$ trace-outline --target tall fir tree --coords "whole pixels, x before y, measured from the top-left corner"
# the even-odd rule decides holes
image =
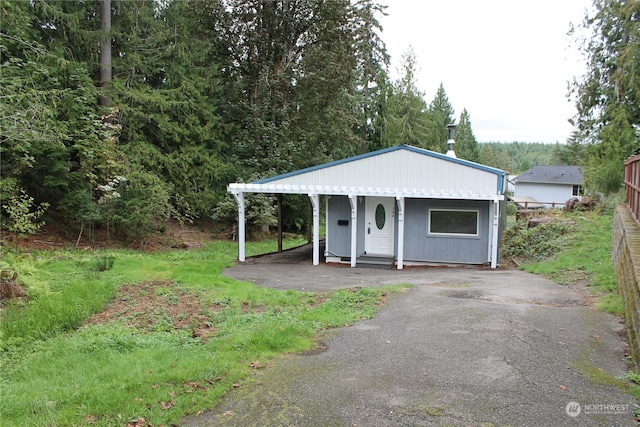
[[[0,105],[2,144],[2,179],[12,181],[12,187],[23,190],[37,201],[49,203],[51,213],[63,218],[83,222],[95,217],[95,186],[106,180],[118,157],[118,150],[110,132],[100,118],[104,112],[96,103],[98,94],[94,81],[98,71],[96,44],[98,23],[93,4],[61,1],[4,2],[0,21],[2,42],[0,46],[2,69],[0,85],[3,101]]]
[[[381,109],[386,88],[388,84],[386,70],[389,64],[389,57],[384,43],[378,34],[383,31],[377,15],[385,15],[386,6],[382,6],[373,0],[363,0],[354,3],[352,7],[351,24],[354,29],[354,52],[356,59],[356,66],[353,92],[354,96],[353,103],[356,110],[356,122],[353,128],[355,136],[359,139],[358,152],[362,153],[379,148],[381,141],[381,130],[379,126],[382,113]]]
[[[454,110],[446,94],[443,84],[441,82],[434,98],[429,105],[428,109],[429,115],[429,130],[426,144],[426,148],[437,152],[444,153],[447,151],[447,146],[448,134],[447,125],[454,123]]]
[[[585,151],[586,147],[584,142],[582,140],[581,134],[577,131],[573,131],[565,144],[556,143],[553,150],[553,163],[559,165],[582,165],[585,159]]]
[[[353,30],[349,24],[350,2],[346,0],[323,2],[307,0],[285,1],[259,0],[226,0],[225,6],[230,24],[224,35],[227,50],[231,55],[233,90],[231,101],[234,111],[226,110],[225,119],[236,129],[232,138],[235,156],[247,176],[254,174],[264,175],[286,172],[327,159],[328,153],[340,149],[333,145],[342,140],[355,141],[349,130],[354,123],[339,103],[352,86],[356,64],[353,51]]]
[[[428,140],[429,122],[427,111],[427,106],[424,100],[424,95],[417,87],[416,75],[417,71],[417,60],[413,49],[409,48],[402,58],[401,64],[402,74],[398,80],[389,89],[386,100],[384,112],[382,146],[387,147],[403,144],[407,144],[425,148],[430,148],[425,144]]]
[[[581,40],[581,48],[587,62],[587,72],[571,84],[571,93],[575,99],[578,112],[574,121],[580,140],[589,144],[584,162],[586,186],[593,191],[612,192],[620,188],[623,174],[623,162],[640,144],[640,67],[640,22],[638,18],[640,14],[640,2],[621,0],[594,0],[592,12],[587,13],[580,27],[589,34]]]
[[[461,114],[459,122],[455,134],[455,148],[456,156],[463,159],[480,163],[480,153],[476,139],[473,133],[469,112],[464,108]]]
[[[223,158],[223,153],[227,148],[224,143],[221,121],[216,106],[219,100],[221,78],[216,57],[218,45],[213,31],[203,29],[198,14],[204,5],[194,2],[173,1],[160,5],[153,1],[116,2],[114,12],[113,79],[111,92],[119,112],[122,128],[120,142],[126,150],[129,167],[133,170],[140,169],[157,176],[169,190],[174,207],[181,213],[206,218],[215,204],[222,196],[222,192],[231,175],[230,170]]]

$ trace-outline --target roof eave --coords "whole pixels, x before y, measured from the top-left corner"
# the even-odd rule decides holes
[[[354,187],[292,185],[251,183],[231,183],[228,187],[228,193],[238,194],[246,192],[255,193],[286,194],[326,195],[361,196],[373,196],[403,198],[459,199],[476,200],[486,200],[499,201],[504,200],[504,195],[497,193],[478,193],[466,192],[462,190],[444,189],[437,190],[433,189],[402,188],[404,189],[392,188]]]

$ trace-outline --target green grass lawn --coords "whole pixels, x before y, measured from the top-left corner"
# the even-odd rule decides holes
[[[556,246],[554,254],[535,261],[527,261],[521,266],[524,270],[537,274],[545,275],[558,283],[566,285],[580,284],[586,286],[599,309],[622,316],[624,312],[624,303],[618,291],[616,275],[612,260],[612,235],[613,211],[604,212],[581,212],[563,215],[572,224],[566,232],[551,239],[547,243],[551,246]]]
[[[127,250],[89,251],[54,251],[4,254],[1,266],[16,268],[20,282],[29,290],[29,303],[16,302],[3,309],[0,318],[0,358],[2,373],[0,380],[0,425],[5,426],[125,426],[127,422],[141,418],[155,426],[177,423],[186,415],[211,408],[230,389],[243,385],[252,369],[259,369],[277,355],[311,349],[324,329],[345,326],[372,316],[387,293],[401,288],[343,290],[324,294],[267,289],[221,276],[222,269],[232,265],[237,255],[237,244],[217,241],[197,250],[145,253]],[[247,254],[265,253],[275,249],[276,242],[247,244]],[[111,313],[112,317],[91,316],[100,313]]]
[[[28,303],[16,302],[0,310],[0,426],[121,426],[141,418],[154,425],[177,424],[185,415],[212,408],[226,392],[247,382],[251,371],[265,366],[275,356],[312,348],[324,329],[344,326],[372,316],[387,294],[403,288],[343,290],[324,294],[267,289],[221,276],[224,268],[232,266],[237,255],[237,243],[216,241],[200,249],[149,253],[127,250],[61,250],[24,253],[4,252],[0,266],[15,268],[30,297]],[[546,276],[561,284],[583,286],[591,292],[598,308],[620,315],[623,311],[611,259],[612,213],[578,213],[569,215],[571,225],[516,235],[507,253],[518,258],[522,269]],[[275,240],[247,243],[247,256],[277,250]],[[285,248],[304,243],[299,240],[285,240]],[[632,390],[640,399],[640,385]]]

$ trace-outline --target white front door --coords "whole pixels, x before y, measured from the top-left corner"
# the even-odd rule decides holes
[[[394,252],[394,238],[395,208],[395,198],[371,197],[367,197],[365,209],[365,253],[369,255],[393,256]]]

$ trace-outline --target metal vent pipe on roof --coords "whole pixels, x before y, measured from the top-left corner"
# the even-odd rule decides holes
[[[454,140],[456,125],[454,124],[449,124],[448,126],[447,124],[448,132],[448,140],[447,142],[448,146],[448,150],[446,154],[446,156],[450,157],[455,158],[457,157],[455,153],[454,148],[455,140]]]

